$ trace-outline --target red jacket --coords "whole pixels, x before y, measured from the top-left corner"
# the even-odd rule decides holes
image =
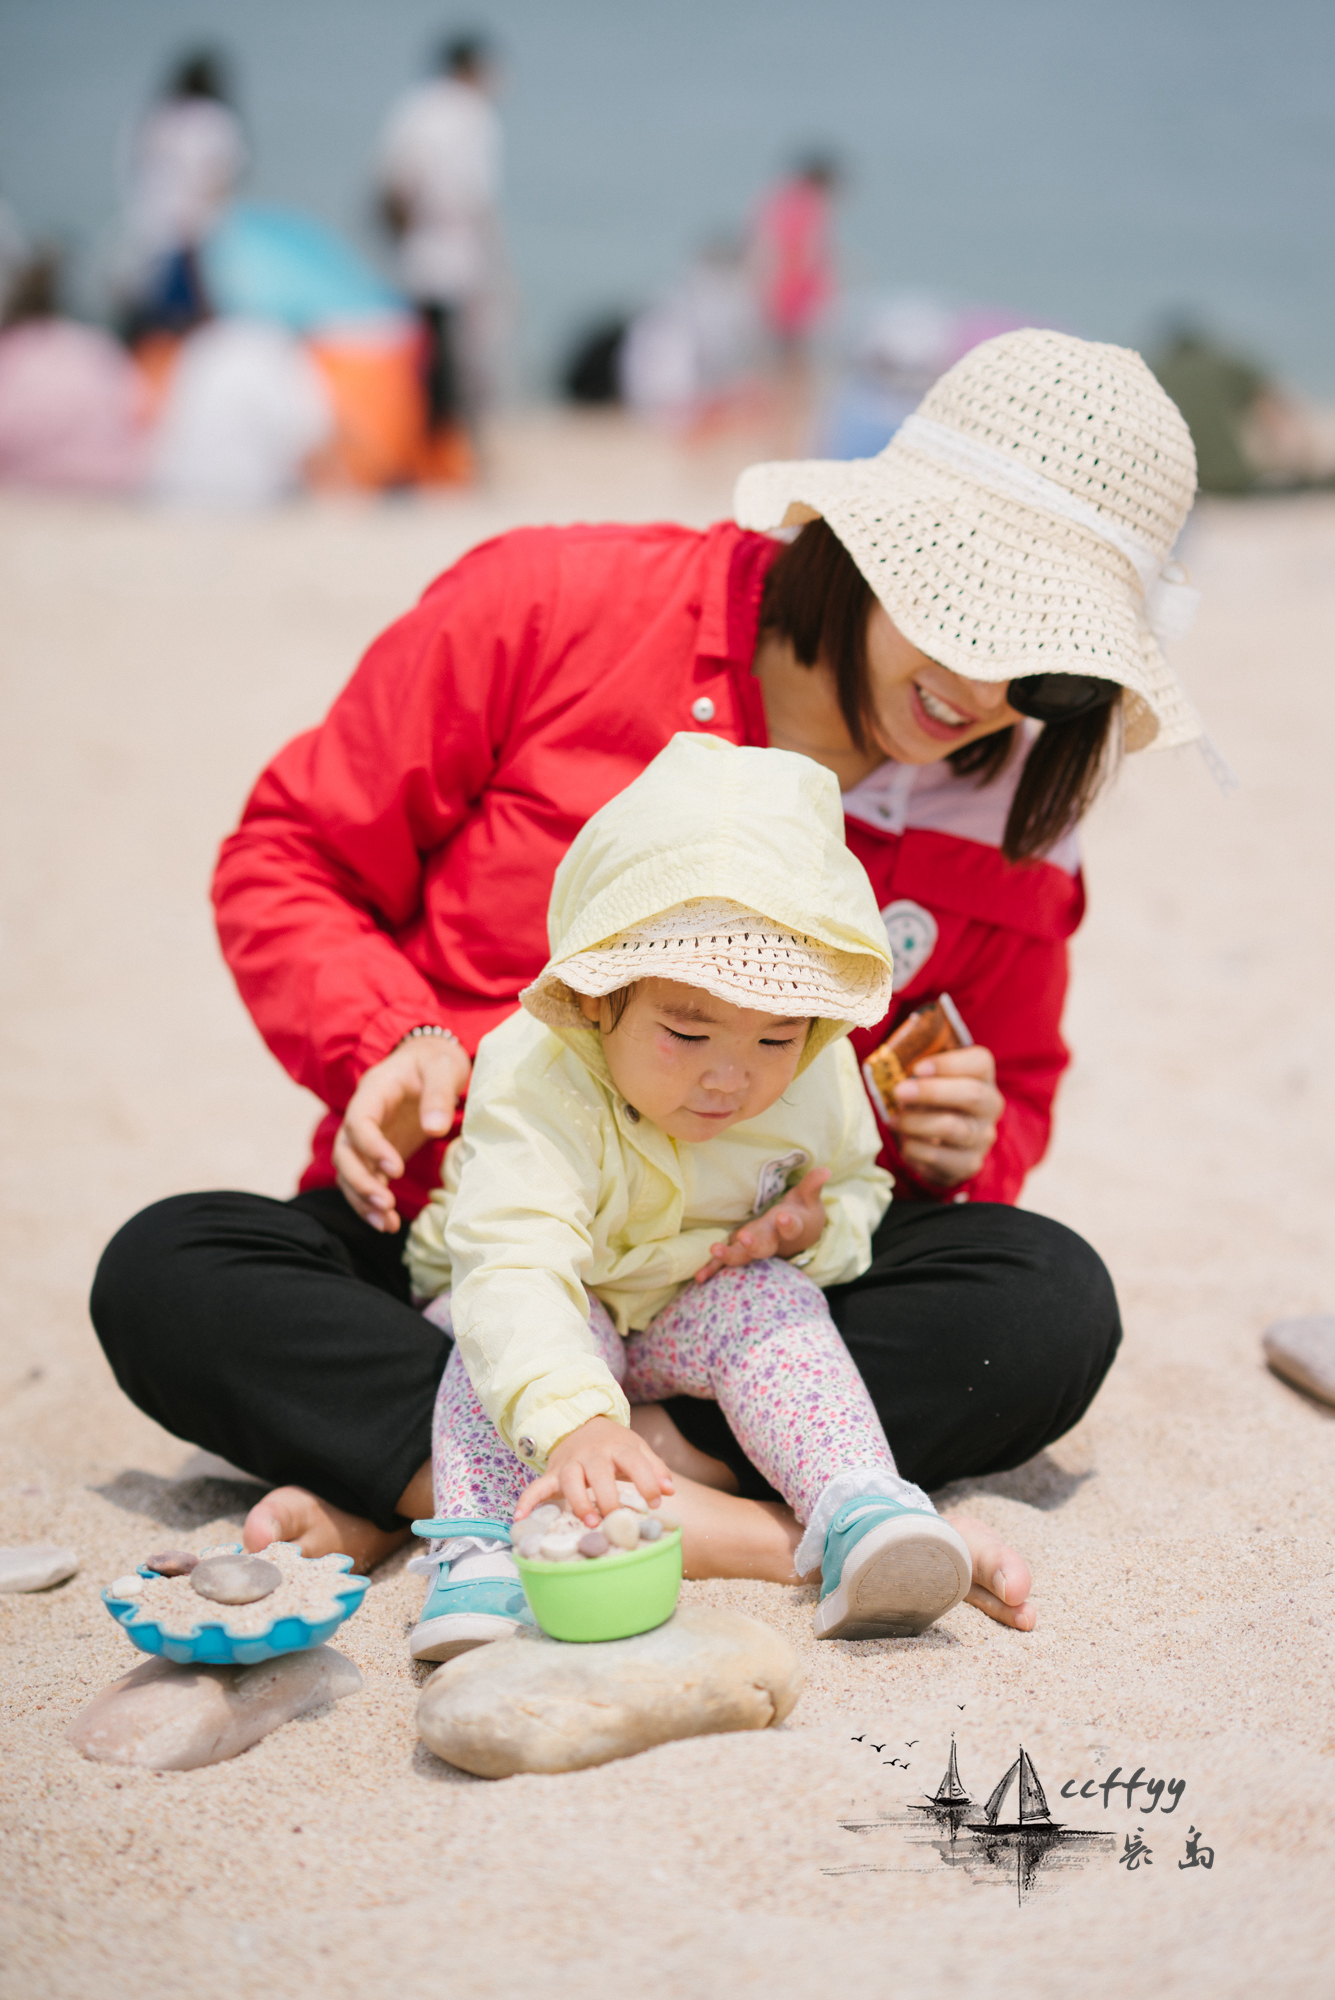
[[[220,940],[244,1001],[283,1067],[327,1104],[302,1186],[331,1184],[333,1137],[359,1076],[419,1023],[451,1027],[471,1053],[547,960],[546,907],[555,868],[582,823],[642,770],[678,729],[700,728],[739,743],[766,743],[764,712],[751,670],[764,574],[777,549],[771,540],[722,523],[702,533],[666,525],[517,530],[473,550],[431,586],[418,606],[375,642],[322,725],[290,742],[260,777],[236,832],[223,843],[213,888]],[[1009,867],[996,849],[1010,785],[977,790],[944,766],[883,768],[895,783],[915,786],[907,815],[875,789],[881,772],[850,796],[850,840],[886,906],[909,898],[938,929],[937,946],[896,1000],[890,1024],[921,996],[948,989],[978,1041],[994,1049],[1007,1108],[993,1152],[964,1194],[1011,1202],[1046,1146],[1052,1097],[1067,1056],[1058,1031],[1066,981],[1065,940],[1083,913],[1078,875],[1052,862]],[[434,1142],[413,1157],[396,1198],[410,1217],[437,1183],[442,1146]],[[888,1146],[884,1156],[904,1195],[927,1195]],[[888,1030],[858,1036],[860,1054]]]

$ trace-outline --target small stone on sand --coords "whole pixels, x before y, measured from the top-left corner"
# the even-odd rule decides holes
[[[605,1554],[611,1545],[606,1535],[599,1530],[594,1530],[584,1535],[578,1544],[579,1554],[592,1558]]]
[[[79,1559],[71,1549],[53,1545],[35,1545],[28,1547],[0,1547],[0,1593],[41,1591],[66,1580],[75,1574],[79,1567]]]
[[[200,1559],[193,1551],[173,1550],[159,1553],[146,1558],[143,1566],[159,1575],[171,1578],[188,1575],[197,1567]]]
[[[1335,1405],[1335,1315],[1289,1319],[1272,1324],[1263,1334],[1263,1347],[1268,1364],[1273,1371],[1308,1394],[1328,1404]]]
[[[270,1595],[283,1581],[282,1571],[274,1564],[253,1555],[224,1555],[205,1559],[194,1566],[190,1574],[191,1587],[201,1596],[212,1602],[231,1605],[242,1605],[256,1602]]]
[[[506,1644],[480,1647],[443,1665],[426,1685],[417,1707],[417,1730],[430,1749],[445,1761],[480,1776],[498,1778],[520,1772],[553,1773],[595,1766],[673,1740],[704,1734],[765,1728],[786,1718],[799,1698],[801,1679],[796,1650],[775,1628],[729,1609],[680,1605],[670,1620],[648,1633],[612,1642],[566,1644],[521,1628]]]
[[[142,1594],[146,1580],[136,1573],[132,1572],[115,1579],[108,1588],[111,1596],[117,1599],[135,1598]]]
[[[644,1542],[653,1543],[660,1539],[664,1532],[663,1522],[655,1516],[650,1515],[640,1520],[638,1529],[639,1539]]]
[[[69,1725],[66,1739],[88,1759],[160,1770],[185,1770],[229,1760],[284,1723],[363,1687],[363,1677],[351,1660],[327,1645],[246,1667],[188,1666],[151,1659],[99,1694]]]

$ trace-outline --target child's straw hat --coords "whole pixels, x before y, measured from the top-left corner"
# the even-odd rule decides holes
[[[872,1027],[884,1017],[890,1000],[892,976],[888,958],[842,951],[776,923],[733,901],[702,898],[691,900],[574,955],[553,961],[520,997],[525,1007],[549,1027],[586,1026],[571,994],[602,997],[644,978],[661,978],[694,987],[739,1007],[789,1017]]]
[[[1160,641],[1186,631],[1197,595],[1169,559],[1196,494],[1195,454],[1185,421],[1138,355],[1125,349],[1031,328],[982,343],[942,376],[878,457],[852,462],[810,461],[753,465],[738,480],[734,510],[741,525],[764,530],[824,517],[900,630],[923,653],[964,676],[992,682],[1044,673],[1093,675],[1120,683],[1126,748],[1172,747],[1202,736],[1202,725],[1164,656]]]

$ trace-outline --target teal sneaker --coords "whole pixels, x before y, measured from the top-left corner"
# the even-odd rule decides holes
[[[967,1546],[957,1532],[937,1514],[907,1508],[885,1498],[869,1497],[846,1503],[834,1517],[823,1545],[821,1599],[813,1618],[816,1639],[857,1639],[917,1636],[962,1600],[972,1584],[972,1563]]]
[[[413,1523],[414,1533],[437,1539],[467,1535],[497,1542],[496,1554],[471,1553],[439,1567],[409,1641],[413,1659],[441,1663],[475,1647],[513,1636],[521,1626],[536,1627],[511,1557],[508,1523],[478,1520],[433,1520]],[[460,1576],[455,1573],[462,1564],[470,1573]]]

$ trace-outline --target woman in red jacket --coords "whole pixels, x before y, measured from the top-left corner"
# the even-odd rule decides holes
[[[1194,495],[1194,455],[1180,416],[1134,354],[1029,331],[986,343],[949,371],[878,460],[754,467],[738,485],[738,516],[755,531],[805,524],[790,542],[744,528],[601,527],[515,531],[466,555],[371,649],[323,724],[286,747],[262,776],[218,863],[214,897],[223,947],[246,1004],[279,1061],[328,1106],[298,1195],[287,1204],[237,1192],[174,1197],[129,1222],[104,1253],[92,1315],[122,1387],[162,1424],[276,1484],[247,1525],[248,1546],[282,1535],[375,1562],[430,1505],[430,1413],[445,1357],[442,1338],[409,1300],[399,1235],[434,1185],[479,1038],[508,1014],[546,959],[545,912],[554,869],[578,828],[683,728],[805,752],[837,773],[850,840],[880,896],[897,969],[892,1013],[854,1041],[865,1054],[919,1001],[948,990],[975,1039],[902,1084],[884,1139],[897,1190],[866,1276],[830,1295],[835,1317],[874,1397],[903,1475],[927,1487],[1020,1464],[1079,1420],[1110,1364],[1121,1332],[1111,1282],[1096,1255],[1068,1230],[1011,1206],[1046,1145],[1063,1048],[1066,941],[1084,910],[1074,828],[1118,748],[1177,743],[1200,733],[1156,638],[1185,592],[1167,561]],[[692,1573],[791,1577],[791,1524],[706,1403],[685,1399],[635,1417],[675,1469]],[[957,1520],[975,1553],[975,1604],[1024,1630],[1033,1624],[1025,1563],[983,1527]]]

